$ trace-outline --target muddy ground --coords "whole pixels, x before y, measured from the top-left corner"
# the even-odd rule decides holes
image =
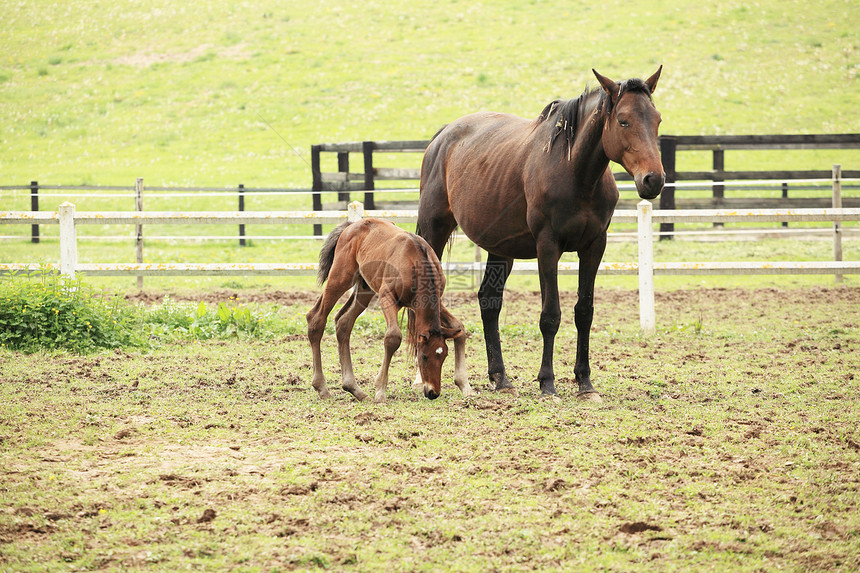
[[[305,337],[172,344],[147,354],[116,352],[90,356],[0,354],[0,569],[25,570],[145,568],[223,570],[571,570],[856,570],[860,564],[860,288],[698,289],[657,293],[658,334],[648,338],[638,334],[637,292],[598,290],[592,338],[592,368],[602,404],[577,402],[573,380],[573,294],[563,294],[564,317],[555,355],[560,401],[540,400],[535,379],[540,359],[537,293],[508,292],[501,331],[509,369],[520,396],[498,396],[487,387],[479,318],[473,293],[449,292],[448,307],[469,324],[470,380],[481,394],[465,400],[447,379],[441,397],[432,403],[408,390],[413,366],[402,355],[395,358],[388,404],[358,403],[337,388],[337,358],[332,335],[324,339],[324,361],[334,399],[322,403],[310,387],[310,358]],[[314,303],[315,292],[222,291],[171,299],[283,304],[300,313]],[[357,376],[367,391],[372,387],[381,351],[380,333],[368,329],[353,344]],[[155,304],[162,294],[139,294],[130,299]]]

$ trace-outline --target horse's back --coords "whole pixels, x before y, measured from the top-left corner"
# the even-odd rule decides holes
[[[349,225],[344,231],[341,239],[344,243],[344,256],[354,259],[365,282],[377,293],[385,285],[398,291],[402,299],[411,288],[416,267],[420,267],[420,273],[430,272],[444,280],[438,258],[424,239],[397,226],[389,221],[372,218],[368,218]]]
[[[419,220],[423,234],[425,221],[430,225],[439,215],[453,217],[465,234],[481,247],[491,252],[519,258],[534,258],[534,243],[526,221],[526,204],[523,172],[529,154],[534,152],[534,122],[514,115],[491,112],[478,112],[457,119],[441,131],[428,148],[422,168],[421,195],[419,206]]]

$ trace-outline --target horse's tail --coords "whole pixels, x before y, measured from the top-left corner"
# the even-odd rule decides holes
[[[339,238],[350,222],[346,221],[337,226],[327,237],[321,250],[319,256],[319,263],[317,277],[319,285],[322,285],[327,279],[334,261],[335,251]]]
[[[439,129],[433,136],[430,141],[431,144],[441,133],[447,126],[449,124],[446,124],[439,128]],[[420,224],[416,224],[416,229],[415,234],[419,236],[423,236],[421,234]]]

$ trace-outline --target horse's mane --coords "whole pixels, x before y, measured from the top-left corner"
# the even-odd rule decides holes
[[[535,128],[544,123],[554,121],[554,128],[544,148],[547,152],[551,151],[553,145],[558,136],[563,135],[568,148],[568,155],[571,152],[581,119],[588,113],[607,114],[612,110],[612,98],[608,97],[606,92],[602,87],[586,88],[578,98],[566,100],[557,99],[546,105],[535,121]],[[637,93],[645,93],[650,97],[650,90],[643,80],[636,78],[623,81],[619,85],[619,91],[613,100],[618,101],[622,95],[628,92]]]
[[[407,308],[407,335],[406,340],[410,356],[414,357],[417,353],[417,320],[415,314],[415,307],[430,307],[435,309],[434,320],[431,326],[431,333],[441,333],[440,313],[441,307],[441,292],[443,287],[439,282],[442,277],[438,277],[429,246],[424,240],[417,236],[413,242],[422,256],[422,264],[413,267],[413,285],[423,284],[427,286],[428,294],[420,294],[416,291],[412,293],[414,297],[412,307]]]

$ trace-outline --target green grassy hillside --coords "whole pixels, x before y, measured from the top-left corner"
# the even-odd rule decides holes
[[[326,1],[183,2],[151,1],[5,3],[0,31],[0,120],[1,124],[0,185],[38,180],[44,184],[130,184],[140,175],[151,185],[190,185],[309,186],[309,148],[312,143],[349,140],[429,138],[439,126],[460,115],[480,109],[495,109],[532,117],[552,98],[576,96],[591,79],[592,67],[613,78],[647,75],[663,64],[664,74],[654,98],[664,117],[663,133],[687,134],[742,133],[836,133],[860,131],[860,44],[857,33],[860,11],[852,0],[798,2],[767,0],[754,4],[739,1],[547,2],[514,0],[482,3],[442,0],[403,3]]]

